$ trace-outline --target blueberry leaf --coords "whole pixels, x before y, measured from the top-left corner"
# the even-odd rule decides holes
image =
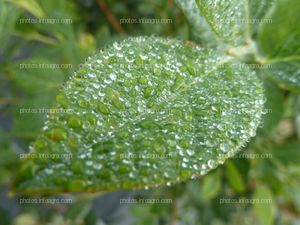
[[[83,66],[70,78],[57,98],[56,108],[62,112],[50,114],[41,134],[31,147],[31,154],[50,154],[69,155],[73,157],[56,157],[52,159],[46,159],[39,157],[24,160],[22,168],[15,182],[15,190],[28,194],[90,191],[89,192],[144,188],[173,183],[204,175],[234,154],[253,136],[260,122],[264,101],[262,85],[256,75],[245,66],[235,67],[227,57],[218,55],[213,49],[204,49],[189,42],[153,37],[128,38],[120,43],[115,43],[87,60]]]

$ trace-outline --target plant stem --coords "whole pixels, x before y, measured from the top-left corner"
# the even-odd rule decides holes
[[[112,13],[105,2],[105,0],[97,0],[98,4],[102,12],[103,12],[107,19],[111,24],[116,31],[121,34],[126,34],[126,32],[125,31],[116,18]]]

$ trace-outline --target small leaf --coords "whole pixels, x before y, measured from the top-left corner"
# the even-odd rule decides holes
[[[272,192],[266,187],[262,186],[258,186],[255,191],[253,196],[254,204],[254,211],[260,223],[260,224],[267,225],[272,225],[275,217],[275,204]]]
[[[210,200],[214,198],[218,195],[221,190],[221,175],[218,173],[214,172],[209,174],[205,177],[204,178],[202,186],[202,192],[201,194],[205,200]]]
[[[272,23],[266,24],[261,24],[258,34],[258,43],[261,54],[265,57],[264,61],[266,64],[270,64],[271,70],[271,74],[275,79],[281,83],[287,88],[296,91],[300,92],[300,15],[299,13],[300,9],[300,5],[298,0],[279,0],[270,10],[265,19],[272,21]]]
[[[236,152],[253,136],[260,121],[264,102],[262,85],[256,75],[245,66],[237,68],[226,62],[211,49],[204,49],[188,42],[152,37],[139,37],[124,40],[87,59],[85,63],[66,84],[63,90],[57,98],[57,109],[70,109],[70,113],[63,113],[50,115],[41,135],[32,146],[32,153],[56,153],[73,155],[71,159],[63,157],[53,160],[46,160],[38,158],[25,160],[24,168],[32,168],[31,178],[18,178],[16,184],[17,191],[28,193],[47,193],[81,191],[109,191],[125,188],[141,188],[176,182],[205,174]]]
[[[238,170],[233,161],[229,160],[225,163],[225,168],[226,176],[228,180],[230,185],[235,191],[240,192],[244,192],[246,188],[242,177]]]
[[[263,79],[265,91],[265,96],[267,100],[266,103],[265,108],[265,114],[263,117],[263,124],[262,128],[258,129],[258,134],[260,134],[263,136],[269,136],[276,127],[277,125],[280,121],[283,116],[284,110],[284,91],[279,88],[276,83],[269,79]]]

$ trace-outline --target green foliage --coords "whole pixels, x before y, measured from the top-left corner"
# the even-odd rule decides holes
[[[233,189],[237,192],[244,192],[246,188],[242,177],[238,169],[234,163],[233,161],[228,161],[225,165],[225,170],[226,176],[229,182],[229,183]]]
[[[7,47],[6,46],[8,42],[10,37],[12,34],[14,30],[15,24],[17,20],[19,13],[19,9],[12,5],[6,3],[2,1],[0,1],[0,41],[1,45],[0,54],[2,54]]]
[[[270,64],[271,69],[270,74],[277,80],[288,88],[299,92],[300,82],[300,76],[299,72],[300,64],[300,23],[300,14],[299,16],[300,5],[297,0],[278,0],[278,2],[269,12],[265,18],[272,22],[270,23],[265,23],[260,26],[258,38],[259,49],[265,58],[263,60],[266,64]]]
[[[85,0],[68,1],[20,0],[0,0],[0,188],[0,224],[22,225],[27,224],[75,224],[82,225],[139,224],[228,225],[270,224],[290,225],[299,223],[300,213],[299,120],[299,34],[299,4],[296,0],[206,1],[195,0],[173,1],[153,0],[149,1]],[[147,112],[139,113],[136,103],[132,110],[116,110],[123,105],[114,97],[97,102],[97,107],[91,111],[84,107],[94,96],[76,105],[76,99],[89,94],[89,89],[76,93],[70,89],[76,84],[104,84],[102,77],[96,83],[92,77],[87,83],[77,77],[83,73],[89,62],[101,58],[101,54],[115,53],[114,46],[103,48],[117,41],[117,45],[134,42],[133,51],[146,50],[140,55],[153,57],[150,47],[158,44],[136,45],[136,38],[127,38],[127,36],[141,36],[153,34],[176,39],[147,38],[165,43],[175,42],[182,47],[175,49],[165,47],[154,51],[161,56],[171,52],[169,63],[159,59],[153,64],[139,60],[130,64],[132,68],[127,68],[128,64],[119,59],[100,66],[96,62],[97,68],[114,67],[102,72],[105,79],[122,64],[133,76],[127,79],[132,83],[137,74],[146,74],[141,78],[150,77],[157,83],[174,82],[166,87],[157,86],[147,102],[159,102],[167,89],[176,98],[157,106],[151,115]],[[223,112],[224,99],[235,92],[235,102],[247,99],[245,107],[258,95],[244,97],[239,100],[243,87],[254,87],[250,79],[263,84],[266,102],[257,136],[250,139],[244,137],[231,144],[236,147],[239,142],[244,150],[202,177],[198,176],[204,164],[197,156],[202,155],[224,160],[229,155],[217,154],[227,147],[218,142],[230,136],[234,123],[226,127],[226,135],[217,129],[208,129],[195,121],[206,118],[210,120],[212,128],[223,122],[217,113]],[[6,193],[15,177],[30,184],[30,193],[48,193],[41,190],[41,183],[50,184],[51,193],[66,191],[92,191],[100,189],[88,189],[86,185],[93,181],[110,180],[111,190],[120,189],[130,174],[130,187],[138,188],[134,183],[146,188],[143,177],[150,181],[156,175],[166,186],[140,191],[130,191],[130,198],[171,199],[171,204],[118,204],[125,192],[111,193],[91,204],[96,195],[85,194],[79,195],[67,194],[63,197],[75,199],[73,204],[18,204],[18,198],[7,198]],[[141,134],[147,134],[147,140],[153,137],[144,149],[153,154],[167,154],[170,149],[177,154],[173,158],[127,159],[134,167],[132,172],[123,164],[104,165],[98,172],[99,164],[90,169],[88,160],[77,158],[84,151],[95,160],[88,146],[114,134],[120,135],[95,147],[116,150],[125,146],[123,139],[132,144],[126,147],[126,153],[138,150],[143,143]],[[206,131],[214,135],[216,147],[207,148],[208,141],[194,156],[183,155],[163,139],[173,134],[209,137]],[[45,159],[19,160],[20,154],[28,152],[28,145],[33,151],[47,152],[42,145],[51,142],[50,153],[72,153],[73,159]],[[168,186],[174,181],[165,177],[165,172],[172,176],[178,172],[186,158],[187,171],[193,171],[180,180],[188,180],[190,176],[196,179]],[[70,106],[79,111],[80,120],[72,111],[68,113],[20,113],[25,109],[55,109]],[[124,99],[144,100],[144,91],[124,92],[125,88],[132,90],[131,86],[123,86],[112,82]],[[171,19],[169,23],[119,23],[122,18],[136,18]],[[196,106],[185,101],[196,97],[207,111],[196,111],[190,122],[184,113]],[[71,19],[71,23],[21,23],[22,19]],[[187,127],[163,134],[164,121],[172,120],[167,129],[190,124],[191,128],[201,127],[200,131],[194,130],[183,133]],[[40,69],[19,67],[24,64],[31,65],[71,64],[69,68]],[[92,124],[110,117],[119,124],[109,127],[98,126],[91,131]],[[61,166],[61,161],[65,166],[66,176],[56,176],[44,167]],[[95,133],[119,127],[123,120],[129,122],[123,128],[124,133],[119,130],[95,138]],[[147,170],[147,176],[138,176],[143,165],[137,162],[148,162],[161,167]],[[221,97],[217,96],[217,112],[209,107],[212,102],[211,96],[221,89],[228,91]],[[97,155],[99,161],[114,163],[116,158],[108,151]],[[244,84],[235,90],[234,82],[229,83],[230,74]],[[131,115],[147,115],[147,121],[131,121]],[[201,85],[193,86],[190,92],[186,83],[203,79]],[[111,14],[117,21],[125,33],[119,33],[111,19]],[[244,117],[239,109],[229,115],[235,119]],[[130,133],[134,128],[141,129],[134,138],[122,134]],[[161,77],[169,67],[173,72],[168,80]],[[165,117],[158,115],[161,105],[169,113]],[[50,123],[61,126],[48,130],[40,131]],[[102,52],[90,58],[80,67],[85,58],[104,48]],[[146,87],[145,80],[136,80],[138,88]],[[237,122],[249,128],[249,114],[244,121]],[[189,79],[176,79],[176,74],[186,74]],[[47,181],[40,179],[43,172],[50,174]],[[186,141],[178,146],[186,153]],[[269,203],[256,202],[264,199],[273,199]],[[100,8],[99,2],[106,3],[107,8]],[[161,123],[151,123],[158,117]],[[96,188],[109,189],[102,184]],[[170,161],[179,163],[170,167]],[[251,116],[262,113],[252,111]],[[92,116],[80,113],[95,114],[96,119]],[[199,166],[197,172],[191,165]],[[241,199],[251,200],[242,204]],[[197,144],[204,143],[199,137]],[[60,93],[55,104],[55,95]],[[69,134],[78,136],[70,139]],[[176,38],[190,41],[177,41]],[[170,110],[174,105],[177,111]],[[232,109],[240,108],[235,104]],[[141,58],[137,53],[135,59]],[[108,91],[109,96],[115,92]],[[127,55],[123,53],[123,61]]]

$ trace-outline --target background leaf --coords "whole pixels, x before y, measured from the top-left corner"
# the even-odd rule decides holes
[[[248,11],[247,13],[249,17],[248,17],[246,22],[250,25],[251,33],[256,35],[257,30],[260,24],[269,24],[273,22],[267,19],[269,18],[265,18],[266,14],[274,5],[276,1],[277,0],[249,0],[247,1],[248,7]]]
[[[228,160],[225,164],[225,169],[226,177],[228,180],[230,185],[235,191],[240,192],[244,192],[246,188],[242,177],[240,173],[232,160]]]
[[[206,45],[210,47],[216,47],[217,45],[217,40],[214,33],[213,32],[209,26],[205,19],[201,14],[199,9],[198,8],[195,0],[176,0],[177,5],[181,8],[187,19],[191,27],[191,30],[193,34],[196,38],[201,44]]]
[[[230,44],[235,46],[244,44],[247,34],[247,27],[243,21],[245,20],[246,10],[247,5],[245,0],[239,1],[241,0],[222,0],[218,1],[210,0],[196,0],[199,8],[202,14],[206,19],[211,28],[224,43]]]
[[[272,7],[265,18],[273,22],[269,24],[261,24],[258,35],[258,39],[259,49],[264,58],[263,60],[265,64],[270,64],[271,69],[270,74],[287,88],[293,90],[299,91],[300,83],[300,44],[300,16],[299,12],[300,8],[300,3],[296,0],[279,0],[277,4]]]
[[[3,54],[7,47],[7,43],[9,40],[11,35],[13,34],[16,22],[20,13],[17,7],[16,7],[11,4],[1,1],[0,2],[0,41],[1,45],[0,54]]]
[[[42,18],[45,15],[43,10],[42,9],[39,5],[37,1],[33,0],[5,0],[19,6],[24,9],[31,13],[33,15],[38,18]]]
[[[272,225],[274,220],[275,211],[273,195],[271,191],[266,187],[262,186],[258,186],[255,191],[253,197],[255,201],[254,206],[254,211],[260,223],[260,224],[267,225]]]

